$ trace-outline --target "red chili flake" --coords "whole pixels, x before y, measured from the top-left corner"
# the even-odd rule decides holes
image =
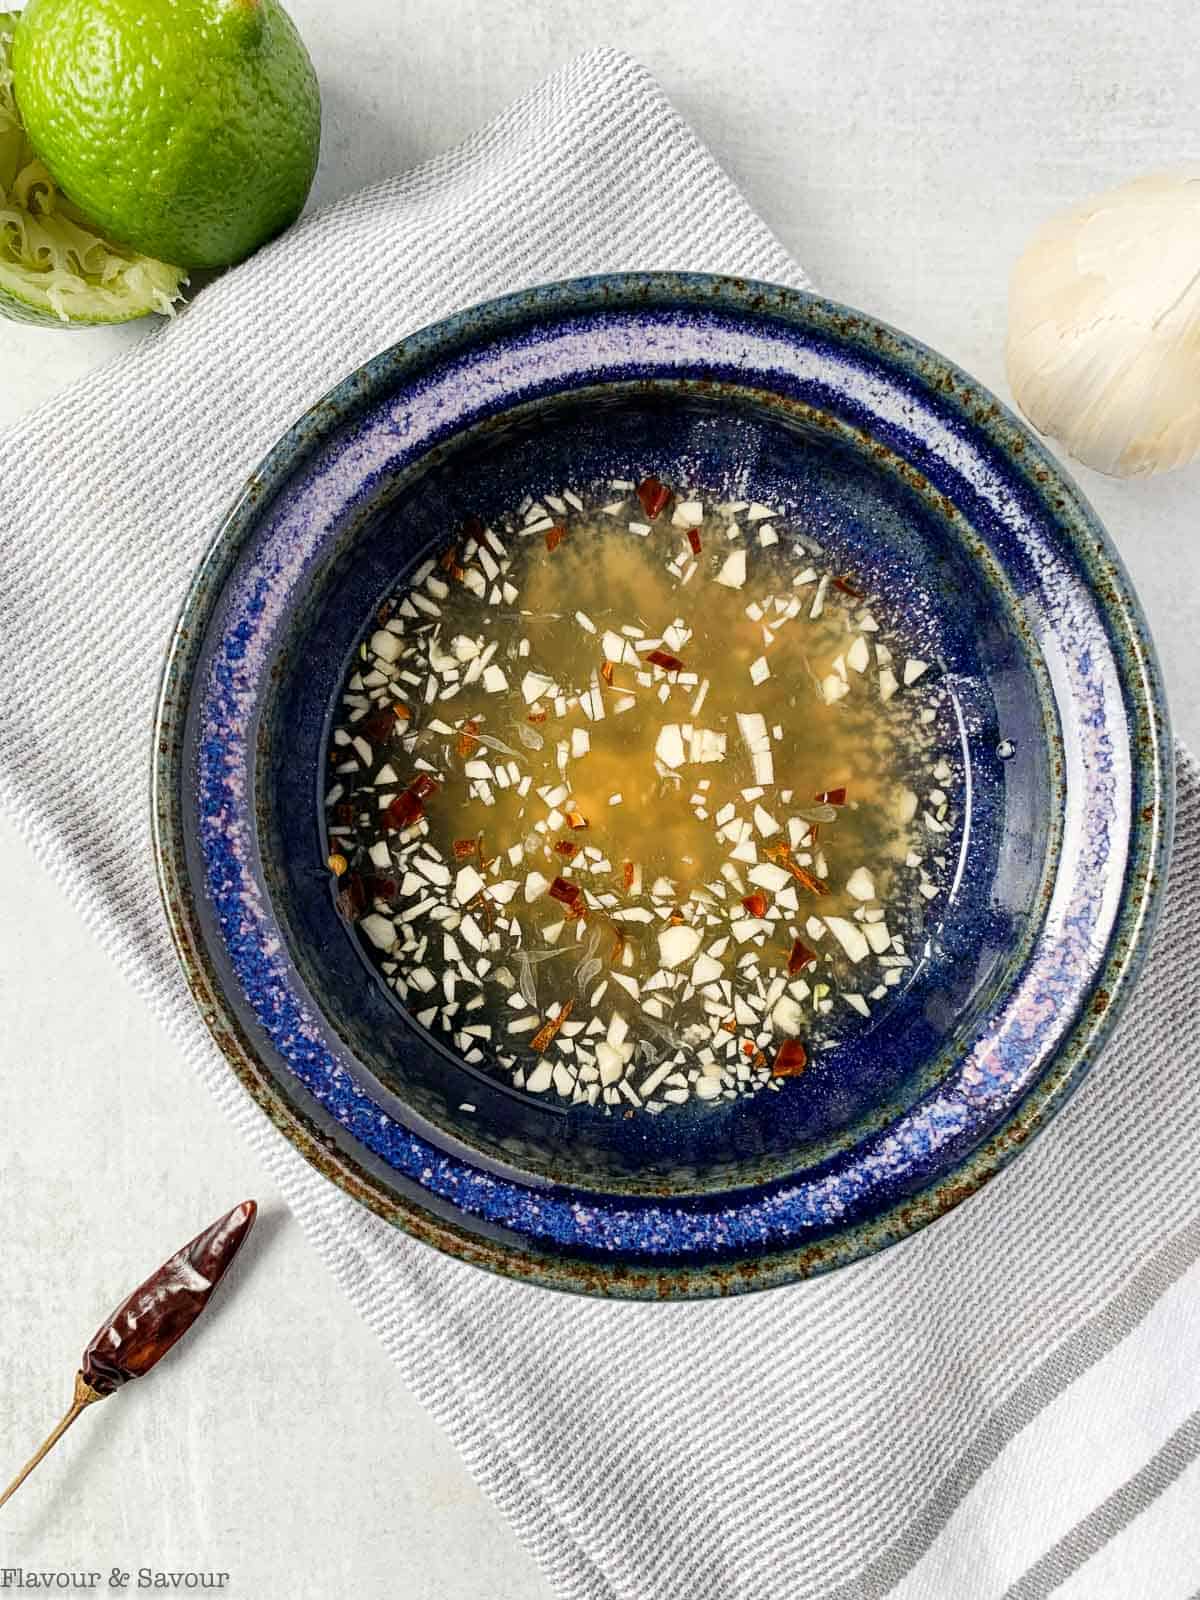
[[[545,1022],[531,1040],[531,1049],[537,1053],[544,1053],[568,1019],[573,1008],[574,998],[566,1000],[556,1017]]]
[[[395,719],[392,713],[386,709],[373,713],[364,720],[362,725],[364,733],[373,742],[382,742],[387,740],[395,734]]]
[[[367,905],[366,891],[361,875],[352,872],[344,878],[336,900],[338,909],[348,920],[355,921],[365,912]]]
[[[764,893],[757,891],[742,899],[742,905],[751,917],[758,919],[765,917],[767,906],[767,900]]]
[[[452,847],[454,858],[460,861],[465,860],[475,854],[478,842],[474,839],[459,838],[453,841]]]
[[[668,924],[671,926],[678,926],[684,924],[686,919],[680,907],[675,906],[668,917]]]
[[[335,805],[334,812],[336,822],[341,825],[348,825],[353,823],[355,818],[355,806],[349,802],[342,802]]]
[[[843,806],[846,802],[847,790],[845,786],[816,793],[814,797],[816,802],[836,806]]]
[[[644,479],[638,486],[636,491],[638,499],[648,520],[654,521],[665,508],[671,497],[671,490],[656,477],[651,476]]]
[[[798,1076],[803,1073],[808,1063],[807,1053],[802,1043],[795,1039],[787,1039],[782,1042],[777,1052],[771,1069],[774,1076],[779,1077]]]
[[[751,1059],[751,1065],[756,1068],[762,1067],[766,1065],[766,1058],[761,1049],[756,1048]]]
[[[719,1025],[722,1030],[734,1035],[737,1030],[737,1024],[735,1020],[730,1018]]]
[[[452,544],[441,555],[438,562],[439,567],[445,571],[451,571],[458,566],[458,548],[456,544]]]
[[[407,722],[411,717],[411,710],[407,705],[401,702],[395,702],[392,707],[392,714],[395,719],[402,722]]]
[[[549,893],[552,898],[569,907],[576,906],[582,898],[582,890],[578,885],[557,875],[550,885]]]
[[[388,903],[395,901],[398,895],[398,885],[395,879],[389,877],[371,876],[364,880],[365,893],[369,901],[381,900]]]
[[[648,653],[646,660],[668,672],[676,672],[682,670],[683,662],[676,657],[662,650],[656,649]]]
[[[624,933],[619,928],[614,930],[614,942],[610,960],[614,964],[618,961],[623,953],[627,941]]]
[[[569,860],[578,852],[579,846],[576,842],[568,839],[559,839],[553,847],[555,851]]]
[[[787,970],[790,975],[794,976],[811,964],[815,964],[818,959],[816,953],[807,947],[802,941],[797,938],[793,945],[787,961]]]
[[[527,716],[527,722],[538,724],[543,723],[547,720],[548,715],[547,710],[543,710],[531,711]]]
[[[457,754],[464,758],[468,756],[478,747],[479,741],[475,736],[478,731],[479,725],[477,721],[469,720],[464,723],[457,740],[456,746]]]
[[[402,830],[413,825],[423,815],[423,804],[421,799],[408,788],[394,797],[383,813],[384,827],[390,830]]]
[[[606,659],[602,664],[600,670],[600,674],[602,679],[607,685],[611,686],[614,680],[615,668],[615,664],[610,660]]]
[[[752,1040],[744,1040],[742,1043],[742,1053],[749,1057],[754,1054],[756,1048]]]
[[[425,773],[419,773],[405,789],[393,799],[383,814],[384,826],[395,831],[412,826],[422,815],[424,800],[438,791],[438,784]]]
[[[698,528],[694,527],[688,527],[687,534],[688,541],[693,553],[697,556],[701,554],[702,546],[700,533]]]
[[[815,822],[808,825],[808,841],[810,845],[816,845],[819,836],[820,824]]]
[[[576,810],[571,810],[566,815],[567,824],[573,829],[578,830],[583,830],[589,828],[589,823],[584,814]]]
[[[376,619],[379,626],[382,627],[389,621],[392,614],[392,608],[389,602],[379,607],[376,614]]]
[[[785,842],[780,842],[766,847],[765,852],[769,858],[787,864],[790,856],[790,846]]]
[[[635,875],[635,864],[631,861],[624,861],[622,867],[623,887],[625,891],[629,891],[632,887]]]
[[[548,552],[552,552],[562,543],[566,531],[563,527],[556,525],[545,531],[545,544]]]
[[[835,576],[832,580],[833,587],[850,597],[861,600],[864,596],[864,592],[858,588],[845,576]]]
[[[826,884],[797,863],[789,861],[787,865],[793,875],[805,889],[819,897],[828,895],[830,891]]]

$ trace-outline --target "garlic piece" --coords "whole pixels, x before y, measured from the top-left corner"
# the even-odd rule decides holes
[[[1184,465],[1200,453],[1200,167],[1141,177],[1089,200],[1047,223],[1035,236],[1014,268],[1010,288],[1007,362],[1009,381],[1018,404],[1036,428],[1059,441],[1072,456],[1099,471],[1117,477],[1149,475]]]

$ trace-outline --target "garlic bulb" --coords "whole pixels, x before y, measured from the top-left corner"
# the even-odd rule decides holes
[[[1101,472],[1116,476],[1148,475],[1181,466],[1200,454],[1200,167],[1142,177],[1092,199],[1044,225],[1014,268],[1010,289],[1007,359],[1009,381],[1018,404],[1036,428],[1059,441],[1072,456]]]

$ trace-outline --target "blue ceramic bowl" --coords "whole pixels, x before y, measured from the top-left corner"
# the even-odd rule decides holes
[[[972,1193],[1051,1117],[1080,1080],[1129,993],[1155,916],[1170,833],[1172,785],[1164,700],[1144,621],[1118,558],[1083,498],[1021,424],[961,372],[922,346],[854,311],[766,284],[654,273],[597,278],[539,288],[459,314],[381,354],[323,400],[273,449],[229,515],[192,587],[168,662],[161,704],[155,808],[163,895],[189,981],[215,1036],[244,1083],[308,1160],[381,1215],[452,1254],[534,1282],[621,1297],[675,1297],[737,1292],[815,1274],[902,1238]],[[910,986],[874,1028],[777,1092],[631,1119],[531,1100],[431,1040],[378,982],[335,909],[321,828],[322,753],[332,704],[360,629],[386,593],[469,513],[486,519],[547,489],[652,474],[719,499],[761,499],[816,533],[832,565],[896,596],[955,696],[968,783],[953,892]]]

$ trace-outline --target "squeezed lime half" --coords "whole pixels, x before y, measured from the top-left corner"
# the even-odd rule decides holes
[[[62,194],[27,139],[15,102],[10,53],[17,15],[0,11],[0,313],[10,319],[45,325],[81,325],[120,323],[156,312],[170,315],[186,281],[184,271],[105,239]]]

